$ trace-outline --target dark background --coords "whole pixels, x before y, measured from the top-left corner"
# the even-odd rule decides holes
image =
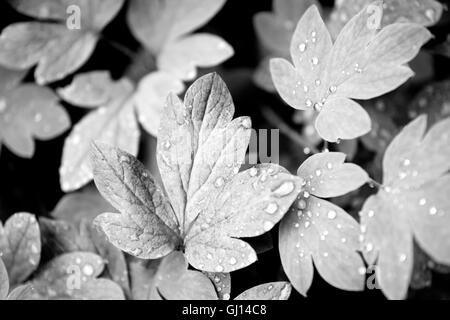
[[[228,0],[226,5],[212,21],[201,30],[220,35],[231,44],[235,51],[235,56],[217,70],[230,88],[236,105],[236,115],[251,115],[254,128],[270,128],[260,111],[263,104],[270,107],[295,129],[295,124],[291,123],[293,111],[281,103],[277,96],[266,93],[253,85],[251,78],[251,74],[259,62],[258,42],[253,27],[253,17],[258,11],[271,11],[271,0],[246,1]],[[24,159],[16,156],[3,146],[0,157],[0,217],[3,222],[13,213],[25,211],[41,216],[48,216],[63,195],[60,189],[58,169],[60,165],[63,143],[67,133],[53,140],[45,142],[36,141],[36,151],[33,159]],[[233,273],[233,296],[254,285],[282,279],[283,275],[277,249],[259,255],[259,261],[248,268]],[[119,78],[134,64],[132,59],[106,41],[100,41],[96,51],[89,61],[80,71],[85,71],[102,69],[110,70],[114,77]],[[313,285],[309,292],[309,297],[324,298],[349,298],[358,299],[372,298],[383,299],[382,294],[376,290],[359,293],[352,293],[338,290],[325,283],[318,274],[315,274]],[[131,35],[125,22],[126,5],[117,17],[104,31],[105,37],[125,46],[135,53],[140,50],[139,44]],[[410,291],[410,298],[450,298],[450,277],[434,273],[432,288]],[[281,135],[280,140],[280,151],[285,153],[286,163],[281,163],[293,172],[305,157],[300,148]],[[433,64],[428,67],[434,69],[434,82],[450,78],[450,59],[441,56],[433,56]],[[431,29],[436,38],[425,48],[431,50],[444,40],[449,31],[450,21],[449,14],[446,10],[440,23]],[[28,19],[17,13],[3,0],[0,4],[0,29],[14,22]],[[355,162],[364,166],[374,155],[360,146]],[[142,157],[151,162],[152,155],[148,153],[152,139],[143,132]],[[71,107],[67,107],[74,124],[84,115],[84,111]],[[426,83],[420,83],[403,89],[411,98]],[[57,87],[70,83],[71,77],[51,85]],[[320,1],[327,9],[333,4],[332,0]],[[277,237],[276,227],[272,233],[275,249],[277,246]],[[293,299],[302,298],[298,293],[293,292]],[[29,76],[28,81],[34,80]]]

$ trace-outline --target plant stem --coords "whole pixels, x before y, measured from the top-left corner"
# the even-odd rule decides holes
[[[118,51],[124,55],[128,57],[133,60],[135,57],[136,53],[131,50],[127,47],[122,44],[108,38],[102,35],[101,38],[103,40]]]
[[[280,130],[280,132],[297,144],[304,148],[308,148],[313,153],[319,153],[319,150],[315,146],[311,144],[298,133],[288,125],[285,121],[269,108],[265,107],[262,111],[265,118],[271,125]]]

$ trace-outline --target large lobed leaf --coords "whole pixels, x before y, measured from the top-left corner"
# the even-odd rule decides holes
[[[140,163],[134,157],[120,150],[97,144],[94,150],[94,175],[97,186],[106,199],[119,210],[121,214],[106,213],[97,218],[96,222],[116,246],[136,256],[143,258],[157,258],[168,254],[175,249],[184,248],[188,262],[198,269],[210,272],[228,272],[245,267],[256,260],[256,253],[247,243],[235,238],[258,236],[271,230],[281,219],[301,190],[302,179],[292,176],[276,165],[261,165],[239,173],[239,169],[244,159],[250,135],[251,124],[247,116],[233,120],[234,107],[229,92],[222,80],[216,74],[209,74],[196,81],[188,90],[183,103],[174,95],[169,96],[158,137],[158,164],[168,197],[163,193]]]
[[[32,84],[19,84],[24,76],[24,72],[8,70],[0,67],[0,143],[4,144],[13,152],[19,156],[29,158],[33,156],[35,148],[34,138],[42,140],[48,140],[57,136],[67,130],[70,125],[70,119],[64,108],[62,108],[58,102],[58,98],[50,89]]]
[[[370,132],[371,122],[366,111],[357,103],[350,99],[372,99],[395,89],[409,79],[414,73],[405,65],[416,56],[421,46],[431,38],[431,34],[422,26],[411,23],[394,23],[379,31],[370,24],[373,12],[365,9],[349,21],[340,33],[334,44],[316,6],[311,6],[299,22],[291,42],[291,54],[293,65],[281,58],[271,60],[271,71],[275,86],[286,103],[299,110],[316,110],[318,114],[315,126],[320,136],[327,141],[335,142],[341,139],[350,140]],[[372,5],[381,9],[382,1],[376,1]]]
[[[360,232],[358,223],[342,209],[331,203],[320,198],[329,198],[343,195],[358,188],[368,181],[368,177],[364,170],[353,164],[344,163],[345,155],[341,153],[331,153],[327,152],[315,155],[307,159],[298,170],[298,175],[305,179],[305,191],[301,194],[280,225],[279,241],[279,247],[282,264],[285,272],[295,289],[305,296],[312,283],[314,271],[313,262],[322,278],[332,285],[343,290],[358,291],[363,290],[364,286],[365,272],[364,264],[358,252],[360,247],[359,238]]]
[[[450,136],[450,120],[446,119],[437,123],[425,134],[427,121],[425,116],[420,116],[401,131],[389,146],[385,154],[383,164],[384,173],[383,180],[383,187],[378,193],[367,200],[361,213],[361,219],[362,227],[366,232],[364,239],[364,254],[369,264],[377,264],[377,279],[384,293],[388,298],[395,299],[405,298],[413,269],[413,239],[434,261],[444,264],[450,264],[450,249],[449,234],[450,230],[448,190],[450,179],[448,172],[450,168],[448,160],[450,156],[449,140]]]
[[[123,5],[124,0],[101,0],[97,1],[79,0],[61,0],[57,1],[39,0],[31,2],[24,0],[15,0],[10,3],[20,12],[40,20],[52,19],[57,22],[42,22],[36,21],[15,23],[4,29],[0,37],[0,63],[8,67],[16,69],[27,69],[37,64],[35,78],[40,85],[62,79],[82,66],[89,58],[93,52],[99,37],[99,33],[114,17]],[[71,29],[66,26],[66,20],[68,16],[67,10],[70,6],[75,6],[79,9],[80,19],[80,29]]]

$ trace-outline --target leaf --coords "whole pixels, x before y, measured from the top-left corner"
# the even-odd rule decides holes
[[[128,12],[128,23],[134,36],[148,48],[154,55],[158,55],[166,44],[173,42],[177,39],[199,28],[208,22],[220,9],[224,4],[226,0],[166,0],[160,1],[150,0],[132,0]]]
[[[231,287],[231,278],[230,273],[220,273],[208,272],[204,272],[205,275],[210,279],[214,286],[218,297],[221,300],[228,300],[230,299]]]
[[[214,35],[202,33],[191,35],[188,34],[207,23],[220,9],[224,4],[226,0],[189,0],[185,1],[175,0],[152,1],[133,0],[130,5],[128,13],[128,23],[133,34],[156,58],[158,69],[171,74],[180,80],[193,80],[197,74],[196,67],[211,67],[219,64],[231,57],[234,53],[232,47],[220,37]]]
[[[199,271],[195,271],[187,270],[188,264],[182,253],[178,252],[174,252],[162,260],[157,277],[157,281],[156,285],[159,291],[165,299],[174,300],[217,300],[217,295],[214,287],[209,278]]]
[[[174,214],[168,200],[155,183],[146,169],[135,158],[123,151],[100,144],[94,144],[93,158],[95,183],[100,192],[121,214],[113,213],[104,213],[96,218],[94,222],[105,233],[108,238],[116,247],[140,258],[151,259],[163,257],[172,251],[178,246],[180,241],[177,222],[174,218]]]
[[[240,173],[239,169],[244,159],[250,135],[251,124],[247,116],[233,120],[234,107],[229,92],[222,80],[216,74],[209,74],[199,79],[188,89],[183,103],[174,95],[169,96],[158,136],[158,164],[168,197],[163,194],[143,167],[134,157],[120,150],[102,145],[94,151],[95,182],[102,193],[122,214],[106,213],[95,219],[114,245],[140,258],[157,258],[169,254],[172,250],[184,248],[187,260],[194,267],[203,271],[224,273],[242,268],[256,261],[256,254],[248,244],[235,238],[257,236],[269,231],[283,216],[301,190],[302,179],[292,176],[276,165],[261,165]]]
[[[93,253],[81,252],[75,252],[62,255],[49,262],[37,276],[33,279],[32,284],[35,289],[34,295],[35,299],[50,299],[99,300],[124,300],[123,293],[119,286],[110,280],[104,279],[96,279],[102,272],[104,268],[104,262],[100,257]]]
[[[0,225],[0,247],[1,257],[8,271],[10,284],[15,285],[21,283],[29,277],[36,269],[39,263],[41,250],[40,233],[38,224],[34,215],[27,213],[17,213],[8,219],[4,226]]]
[[[73,105],[87,108],[91,108],[106,104],[113,95],[111,89],[113,86],[113,81],[108,71],[95,71],[93,72],[85,73],[76,75],[72,83],[66,87],[58,89],[58,93],[61,98]]]
[[[217,300],[217,295],[213,284],[207,276],[197,271],[187,270],[188,265],[182,254],[178,252],[174,252],[162,259],[145,261],[136,259],[131,261],[130,266],[130,270],[131,286],[134,300],[159,300],[163,299],[174,300]]]
[[[289,53],[290,41],[294,32],[295,26],[307,9],[312,5],[321,6],[316,0],[304,0],[300,1],[290,0],[273,0],[273,12],[262,12],[255,14],[253,21],[255,30],[259,40],[264,48],[267,52],[257,69],[254,76],[255,83],[266,91],[272,92],[276,92],[270,74],[269,62],[270,58],[278,56],[288,59]]]
[[[156,137],[160,124],[160,119],[163,112],[165,102],[169,93],[180,94],[184,89],[184,84],[174,76],[169,73],[161,71],[157,71],[149,74],[141,79],[133,98],[139,115],[139,121],[147,132]]]
[[[418,245],[438,263],[450,264],[449,219],[448,213],[450,206],[448,199],[448,186],[450,182],[448,159],[450,155],[449,141],[450,135],[450,120],[446,119],[434,125],[425,136],[426,124],[426,116],[421,116],[404,128],[390,144],[385,154],[383,164],[384,173],[383,182],[383,187],[378,193],[367,200],[361,212],[361,222],[363,230],[367,231],[364,238],[364,254],[368,263],[372,264],[376,262],[379,269],[377,279],[385,295],[391,299],[403,299],[406,295],[413,268],[413,239],[417,241]]]
[[[424,0],[415,2],[407,0],[384,0],[383,13],[381,24],[382,27],[398,22],[413,22],[427,27],[436,24],[440,19],[443,12],[443,6],[438,1],[432,0]],[[330,16],[329,27],[330,31],[334,38],[338,35],[340,31],[348,21],[365,7],[373,2],[373,0],[358,0],[354,1],[338,1]]]
[[[212,67],[221,63],[230,58],[234,53],[233,48],[226,42],[218,36],[202,33],[199,33],[179,39],[177,42],[166,45],[158,57],[157,64],[159,69],[171,73],[179,79],[185,81],[194,79],[197,73],[196,68],[199,67],[205,68]]]
[[[44,140],[49,140],[63,133],[70,125],[70,120],[68,115],[65,110],[61,107],[56,96],[50,89],[31,84],[19,84],[25,73],[11,71],[0,67],[0,142],[2,142],[12,151],[19,156],[27,158],[31,158],[34,153],[35,146],[33,138]]]
[[[313,262],[322,278],[332,285],[340,289],[352,291],[360,291],[364,289],[365,270],[363,261],[357,251],[360,247],[359,237],[360,233],[358,223],[342,209],[327,201],[321,199],[318,197],[334,197],[343,195],[358,188],[368,181],[368,176],[362,169],[353,164],[344,164],[345,155],[341,153],[331,153],[327,152],[312,156],[306,160],[298,170],[298,175],[306,180],[305,191],[300,196],[280,225],[279,240],[279,248],[283,268],[291,283],[301,294],[305,296],[312,283],[314,271]]]
[[[162,259],[154,260],[143,260],[135,258],[131,258],[129,262],[129,273],[130,279],[131,295],[133,300],[160,300],[162,299],[157,290],[156,285],[157,278],[156,275],[159,269]]]
[[[7,296],[9,291],[9,279],[7,270],[1,258],[0,259],[0,300],[2,300],[6,299]]]
[[[291,293],[291,285],[287,282],[271,282],[273,283],[268,283],[256,286],[245,291],[235,298],[235,300],[288,300]]]
[[[134,106],[130,98],[133,92],[133,86],[128,80],[123,79],[113,84],[111,91],[113,95],[106,104],[91,112],[86,116],[75,126],[65,142],[63,152],[62,163],[60,169],[60,178],[62,190],[66,192],[76,190],[80,188],[92,180],[93,176],[92,169],[90,165],[89,156],[90,147],[92,141],[101,141],[121,148],[133,154],[137,154],[139,138],[140,134],[134,110]]]
[[[51,213],[51,216],[56,219],[62,220],[75,225],[79,225],[82,220],[92,221],[99,213],[104,212],[112,211],[113,207],[105,200],[95,188],[84,188],[82,191],[65,195],[58,203]]]
[[[12,1],[13,6],[20,11],[35,18],[44,20],[55,19],[57,23],[41,22],[22,22],[13,24],[4,29],[0,37],[0,63],[13,69],[27,69],[37,64],[35,75],[37,83],[44,84],[62,79],[79,68],[88,60],[95,48],[100,32],[114,17],[123,5],[124,0],[107,1],[103,0],[94,2],[81,0],[69,1],[65,0],[57,4],[53,1],[43,1],[30,5],[23,1]],[[80,27],[70,28],[66,24],[66,19],[75,18],[78,13],[80,17]],[[72,12],[66,10],[70,6],[76,6],[79,10]]]
[[[32,300],[34,288],[30,285],[25,284],[27,285],[24,285],[18,286],[11,291],[7,298],[7,300]]]
[[[76,225],[64,221],[52,220],[45,218],[40,218],[39,223],[41,232],[42,250],[43,256],[50,257],[54,257],[68,252],[81,251],[94,252],[95,248],[85,225],[81,223]]]
[[[431,38],[431,34],[422,26],[410,23],[397,23],[387,26],[379,32],[368,23],[372,17],[368,9],[363,10],[346,24],[333,46],[330,35],[321,18],[317,8],[313,6],[304,15],[298,25],[291,42],[291,55],[294,65],[283,59],[271,59],[271,71],[275,86],[285,102],[294,108],[301,110],[314,110],[319,113],[316,123],[316,128],[321,137],[330,142],[335,142],[341,139],[350,140],[370,132],[370,119],[366,111],[358,104],[349,99],[370,99],[384,94],[395,89],[409,79],[414,73],[405,65],[416,56],[421,46]],[[381,2],[377,1],[372,5],[381,9]]]

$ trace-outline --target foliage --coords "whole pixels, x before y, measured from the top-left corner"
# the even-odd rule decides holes
[[[317,288],[359,292],[378,287],[387,299],[406,299],[433,286],[435,273],[450,273],[450,226],[449,215],[450,103],[448,71],[435,66],[448,63],[449,40],[445,8],[439,1],[375,0],[337,1],[333,7],[319,0],[273,0],[271,12],[257,12],[253,21],[260,58],[247,70],[220,65],[240,52],[241,43],[216,26],[224,19],[231,30],[230,1],[221,0],[8,0],[7,6],[16,16],[7,20],[0,36],[0,125],[1,171],[19,176],[18,164],[27,165],[44,155],[60,179],[54,203],[30,209],[27,203],[17,203],[14,210],[5,206],[0,196],[0,288],[0,300],[86,299],[91,300],[289,300],[293,289],[302,296],[314,296]],[[252,128],[265,129],[270,124],[291,140],[267,141]],[[268,161],[252,147],[278,146],[281,165]],[[11,186],[7,193],[27,198],[26,186]],[[37,195],[44,197],[48,190],[40,180]],[[121,38],[113,34],[117,30],[126,34]]]

